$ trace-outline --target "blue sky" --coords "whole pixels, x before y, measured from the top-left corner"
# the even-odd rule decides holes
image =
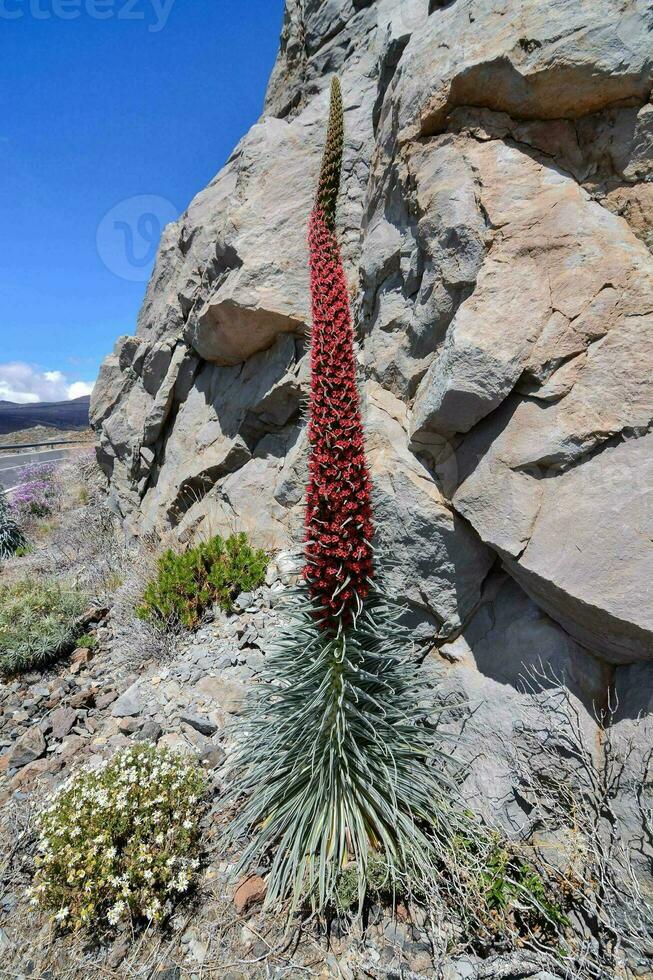
[[[100,362],[119,334],[133,332],[162,224],[178,215],[223,165],[231,150],[261,113],[265,87],[277,51],[284,0],[0,0],[0,173],[0,399],[34,401],[80,394],[95,377]]]

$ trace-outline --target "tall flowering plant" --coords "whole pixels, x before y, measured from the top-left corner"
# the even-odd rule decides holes
[[[432,718],[424,708],[425,692],[412,661],[410,634],[401,624],[402,611],[384,594],[375,565],[371,485],[366,460],[348,291],[336,235],[336,210],[343,150],[343,112],[340,85],[333,80],[327,137],[315,204],[308,224],[312,307],[309,481],[306,496],[306,533],[302,582],[285,596],[285,614],[260,682],[246,705],[237,748],[231,760],[232,799],[241,805],[231,835],[245,844],[239,868],[267,866],[267,905],[291,899],[290,909],[306,898],[319,911],[334,903],[341,875],[356,870],[361,906],[365,896],[370,859],[383,862],[389,884],[395,888],[401,881],[428,878],[437,866],[446,827],[453,828],[452,786],[444,757],[434,749]]]

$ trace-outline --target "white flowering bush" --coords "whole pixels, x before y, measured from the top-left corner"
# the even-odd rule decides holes
[[[194,885],[200,862],[198,857],[202,801],[207,791],[206,777],[195,761],[180,753],[141,744],[122,751],[96,769],[73,776],[55,794],[36,822],[40,836],[35,879],[29,891],[32,903],[50,912],[58,924],[76,929],[87,925],[113,927],[126,920],[144,920],[157,923],[169,915],[178,899]]]

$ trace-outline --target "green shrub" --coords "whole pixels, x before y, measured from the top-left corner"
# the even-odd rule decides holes
[[[72,647],[80,630],[77,621],[86,608],[87,598],[75,588],[66,586],[54,581],[26,580],[0,587],[0,671],[6,673],[17,673],[43,666],[65,653]]]
[[[523,919],[529,921],[531,926],[536,924],[545,929],[547,925],[566,926],[568,921],[557,901],[553,898],[551,889],[539,874],[525,861],[504,844],[497,843],[491,851],[487,865],[480,875],[481,890],[488,908],[501,912],[518,909]]]
[[[196,762],[180,752],[143,745],[121,751],[99,768],[73,776],[51,800],[48,808],[38,817],[37,826],[40,836],[37,870],[30,892],[32,903],[49,912],[58,924],[76,929],[87,926],[113,927],[126,920],[162,921],[172,910],[176,902],[195,881],[199,867],[198,846],[203,798],[206,792],[206,778]]]
[[[97,637],[93,634],[88,633],[84,634],[76,640],[76,647],[91,650],[95,649],[97,645]]]
[[[190,630],[197,627],[207,609],[217,603],[224,611],[230,611],[239,593],[253,590],[263,584],[269,558],[264,551],[252,549],[244,532],[229,537],[225,542],[219,535],[179,555],[168,549],[157,562],[158,577],[146,587],[142,603],[136,611],[140,618],[181,624]]]
[[[16,554],[27,545],[26,538],[14,516],[12,509],[9,504],[4,487],[0,486],[0,560],[6,559]]]

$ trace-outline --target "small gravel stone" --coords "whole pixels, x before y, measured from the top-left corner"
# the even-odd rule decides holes
[[[134,716],[140,714],[142,707],[139,689],[137,685],[133,685],[125,691],[118,698],[113,705],[111,713],[113,717],[125,717]]]
[[[253,593],[249,593],[245,592],[240,594],[234,601],[233,605],[235,610],[245,611],[252,603],[253,597]]]
[[[182,713],[180,717],[180,721],[188,725],[203,735],[210,737],[218,731],[218,726],[208,718],[195,715],[188,713]]]
[[[43,685],[35,685],[30,689],[30,693],[32,697],[38,700],[41,700],[50,696],[50,690],[47,686]]]
[[[148,719],[143,725],[139,732],[135,736],[138,741],[150,741],[156,743],[162,735],[162,727],[158,722],[152,719]]]
[[[120,731],[126,734],[133,734],[139,730],[141,726],[141,722],[138,718],[132,717],[125,717],[119,719],[118,726]]]

